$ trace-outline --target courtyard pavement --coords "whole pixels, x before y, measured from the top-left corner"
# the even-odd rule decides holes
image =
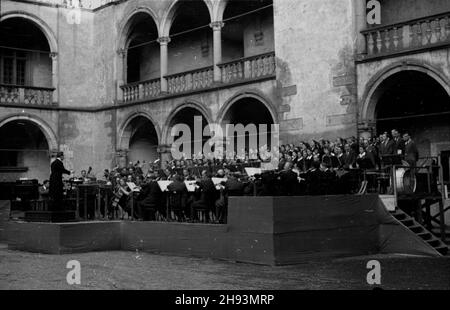
[[[5,244],[0,244],[0,289],[162,289],[201,290],[218,289],[233,290],[238,289],[261,290],[296,289],[374,289],[367,282],[367,274],[370,270],[365,266],[369,260],[376,259],[381,263],[381,284],[377,286],[384,289],[450,289],[450,257],[429,258],[394,255],[381,255],[317,261],[293,266],[276,267],[236,263],[205,259],[151,254],[136,252],[100,252],[64,255],[49,255],[12,251],[8,250]],[[79,260],[81,268],[81,285],[69,285],[66,280],[66,275],[70,270],[65,267],[69,260]]]

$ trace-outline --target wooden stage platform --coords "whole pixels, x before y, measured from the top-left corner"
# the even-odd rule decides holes
[[[388,212],[377,195],[355,196],[279,197],[231,197],[229,204],[228,223],[224,225],[160,222],[122,221],[107,221],[64,223],[34,223],[15,221],[8,222],[6,229],[8,249],[53,254],[58,254],[113,250],[138,251],[210,258],[269,265],[282,265],[295,264],[322,258],[346,257],[382,253],[396,253],[433,256],[439,256],[439,253],[405,227]]]

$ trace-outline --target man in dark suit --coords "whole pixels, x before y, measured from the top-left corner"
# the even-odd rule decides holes
[[[294,172],[292,170],[293,165],[292,162],[286,162],[284,166],[284,169],[280,172],[279,179],[279,192],[281,196],[293,196],[297,194],[298,185],[299,185],[298,179],[298,175]]]
[[[221,183],[223,186],[222,194],[219,200],[217,200],[215,204],[216,208],[216,214],[220,223],[226,223],[227,213],[228,201],[228,197],[233,196],[243,196],[244,192],[245,184],[241,182],[237,179],[236,175],[232,173],[226,174],[227,180]]]
[[[173,179],[174,179],[173,182],[168,185],[167,189],[171,192],[177,192],[182,193],[186,192],[187,194],[187,188],[185,183],[183,177],[177,174],[176,174]]]
[[[197,180],[196,184],[200,193],[200,199],[194,202],[192,205],[193,212],[200,210],[205,210],[207,211],[206,215],[206,219],[214,220],[213,210],[215,207],[215,202],[217,197],[217,193],[216,188],[207,170],[203,170],[201,175],[203,175],[201,179]],[[200,217],[199,220],[203,220]],[[195,213],[192,214],[195,216]]]
[[[337,193],[337,176],[335,171],[331,169],[331,168],[330,164],[322,163],[322,171],[321,180],[322,194],[327,195],[333,195]]]
[[[63,179],[63,174],[70,175],[72,173],[65,168],[63,163],[64,157],[63,152],[57,152],[56,159],[52,162],[51,166],[51,170],[49,190],[49,195],[53,202],[52,207],[53,209],[60,208],[64,208],[63,204],[62,204],[64,188]]]
[[[308,195],[321,195],[323,194],[322,190],[322,186],[321,182],[323,177],[322,175],[322,171],[320,169],[320,163],[318,162],[313,162],[312,167],[306,174],[307,192]]]
[[[350,169],[355,167],[356,163],[357,155],[352,147],[348,144],[346,144],[345,147],[345,152],[343,157],[344,165],[343,164],[344,169]]]
[[[151,173],[148,177],[148,183],[144,184],[140,193],[137,199],[137,209],[141,218],[145,221],[150,220],[154,220],[157,215],[163,211],[161,207],[161,190],[156,180],[157,177],[155,173]]]
[[[395,154],[395,145],[393,141],[391,140],[387,134],[388,133],[383,133],[381,136],[381,142],[379,146],[379,154],[381,158],[382,158],[386,156],[387,157],[391,156]]]
[[[189,215],[188,208],[185,207],[188,205],[188,191],[182,175],[176,174],[173,179],[174,179],[172,183],[168,185],[167,189],[169,193],[167,197],[169,206],[172,211],[175,209],[181,210],[184,215],[187,216]]]
[[[394,153],[398,155],[404,155],[405,143],[402,138],[398,130],[394,129],[391,131],[392,135],[394,144]]]
[[[410,166],[415,166],[417,161],[419,157],[419,153],[417,147],[415,143],[410,137],[411,136],[407,133],[403,134],[403,139],[405,143],[405,161],[407,161]]]

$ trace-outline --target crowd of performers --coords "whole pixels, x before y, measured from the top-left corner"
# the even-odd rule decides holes
[[[390,133],[386,132],[375,138],[369,140],[352,138],[330,141],[321,139],[301,142],[297,145],[289,144],[280,146],[278,166],[271,170],[260,170],[256,173],[249,173],[248,168],[259,168],[262,161],[248,152],[244,158],[206,160],[202,158],[174,160],[163,164],[142,162],[130,163],[127,167],[104,170],[104,179],[99,182],[111,187],[113,194],[109,208],[112,214],[121,218],[131,218],[145,220],[164,220],[226,222],[228,196],[287,196],[352,194],[358,192],[363,171],[382,168],[384,164],[383,158],[400,157],[411,166],[415,166],[419,156],[416,145],[407,132],[402,135],[395,129]],[[89,183],[94,179],[87,170],[82,172],[79,178],[82,182]],[[163,188],[160,183],[166,184]]]

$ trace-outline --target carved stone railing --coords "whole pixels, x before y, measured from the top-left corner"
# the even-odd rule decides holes
[[[365,36],[366,46],[366,58],[379,57],[395,54],[426,49],[436,48],[450,44],[450,12],[441,14],[385,26],[371,28],[360,32]]]
[[[123,97],[121,103],[128,103],[165,96],[175,95],[204,90],[216,87],[226,87],[226,84],[238,83],[243,81],[249,83],[262,78],[274,78],[276,69],[274,52],[269,53],[248,57],[225,63],[219,65],[222,76],[222,80],[215,83],[214,78],[214,67],[212,66],[174,74],[171,74],[164,77],[167,82],[167,92],[162,93],[160,79],[154,79],[146,81],[132,83],[120,86],[123,92]]]
[[[167,81],[168,85],[168,90],[169,94],[174,94],[203,89],[211,87],[213,84],[213,67],[212,66],[208,67],[194,70],[171,75],[166,76]]]
[[[12,85],[4,84],[0,84],[0,104],[19,104],[32,105],[49,106],[53,105],[53,94],[54,88],[49,88],[28,86]]]
[[[161,89],[160,78],[140,82],[132,83],[121,86],[123,93],[123,102],[130,102],[147,99],[157,97],[161,94]]]
[[[95,9],[102,6],[106,5],[110,3],[118,2],[120,0],[29,0],[27,1],[32,2],[44,4],[55,6],[65,7],[72,8],[74,7],[88,9]]]
[[[275,52],[270,52],[272,53],[268,53],[240,59],[234,61],[221,64],[219,66],[221,70],[222,80],[223,83],[232,83],[237,81],[251,79],[255,79],[263,77],[275,75],[275,71],[276,67],[275,62]]]

